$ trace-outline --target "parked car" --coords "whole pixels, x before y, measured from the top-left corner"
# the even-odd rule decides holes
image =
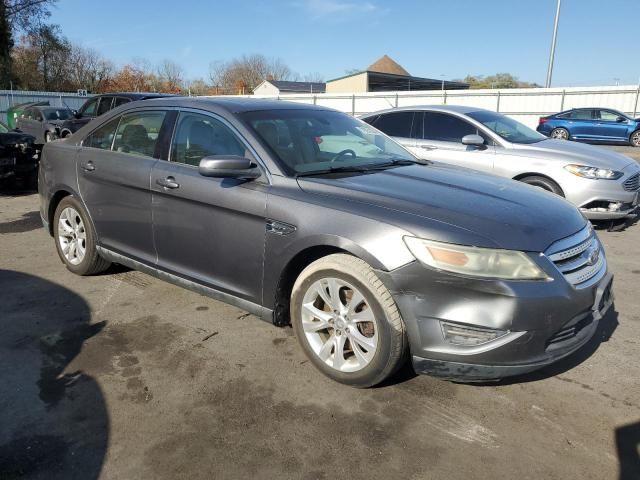
[[[14,130],[17,126],[17,119],[23,115],[25,110],[30,107],[35,106],[49,106],[49,101],[45,101],[41,102],[29,102],[25,103],[15,104],[11,106],[7,109],[7,121],[6,125],[10,130]]]
[[[17,130],[33,136],[37,145],[42,145],[58,138],[60,134],[60,128],[64,121],[72,117],[72,111],[64,107],[56,107],[35,105],[37,106],[31,106],[25,109],[23,114],[17,120]]]
[[[103,271],[114,261],[235,305],[277,325],[292,324],[302,349],[317,368],[332,379],[359,387],[373,386],[391,375],[403,362],[408,348],[416,371],[466,381],[499,378],[537,369],[572,353],[588,341],[611,302],[611,279],[602,245],[584,216],[572,205],[556,195],[509,180],[419,160],[388,137],[349,115],[315,106],[265,100],[169,98],[124,105],[98,118],[71,137],[44,146],[39,179],[42,218],[62,261],[70,271],[84,276]],[[353,136],[371,147],[353,151]],[[346,148],[334,151],[341,137]]]
[[[166,94],[137,92],[139,93],[118,93],[106,94],[94,96],[87,100],[78,111],[74,113],[73,117],[65,121],[60,128],[60,138],[66,138],[95,118],[119,106],[130,102],[135,101],[166,96]]]
[[[394,138],[421,158],[453,164],[509,178],[539,187],[564,197],[578,207],[590,219],[616,219],[633,215],[638,205],[638,192],[640,188],[640,165],[630,158],[615,152],[588,145],[549,139],[518,122],[498,113],[473,107],[453,106],[428,106],[399,108],[377,112],[361,117],[365,121]]]
[[[580,108],[568,110],[551,116],[540,117],[537,131],[551,138],[562,140],[577,140],[591,142],[624,143],[640,148],[640,118],[634,119],[617,110],[598,108]]]
[[[0,180],[4,180],[10,178],[18,178],[30,184],[35,185],[35,180],[37,173],[38,163],[36,151],[34,144],[34,137],[20,132],[11,131],[4,123],[0,122]]]

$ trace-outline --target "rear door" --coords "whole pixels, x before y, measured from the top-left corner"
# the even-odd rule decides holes
[[[101,97],[96,111],[96,116],[99,116],[107,112],[113,108],[114,97],[108,96],[110,97]]]
[[[598,137],[598,129],[594,117],[594,113],[593,109],[574,109],[565,118],[566,127],[572,138],[579,139],[594,139]]]
[[[620,141],[628,141],[628,130],[630,123],[628,119],[620,115],[620,113],[614,111],[603,109],[599,109],[595,111],[596,123],[598,126],[598,137],[603,140]],[[622,122],[618,120],[622,118]]]
[[[141,110],[119,116],[93,131],[82,143],[77,162],[79,187],[82,198],[89,211],[97,232],[100,245],[146,263],[155,264],[156,256],[153,244],[151,194],[149,180],[152,169],[162,151],[161,135],[166,127],[167,112],[162,110]]]
[[[412,133],[414,123],[415,111],[402,111],[392,112],[380,114],[377,118],[373,118],[367,121],[370,124],[387,135],[392,137],[399,143],[411,151],[416,154],[416,140]]]
[[[492,172],[494,164],[495,149],[491,140],[473,124],[460,117],[442,112],[424,111],[423,140],[418,140],[418,146],[424,151],[423,158],[487,172]],[[462,137],[472,134],[480,135],[485,139],[486,147],[480,148],[462,144]]]
[[[198,171],[198,163],[207,155],[238,155],[256,160],[248,145],[223,118],[211,114],[194,111],[183,111],[179,114],[171,147],[170,161],[160,161],[154,166],[151,178],[153,195],[154,238],[158,256],[158,266],[162,269],[255,303],[261,303],[264,247],[266,231],[266,202],[269,185],[265,177],[251,181],[202,177]]]

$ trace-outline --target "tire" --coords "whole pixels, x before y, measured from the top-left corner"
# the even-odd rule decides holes
[[[550,133],[549,137],[554,139],[563,140],[570,140],[570,134],[568,130],[564,128],[554,128]]]
[[[91,275],[99,273],[107,269],[112,264],[100,256],[96,248],[96,235],[88,215],[81,203],[74,196],[66,196],[58,205],[55,212],[53,222],[54,239],[59,257],[68,269],[72,272],[79,275]],[[72,247],[75,239],[75,249]]]
[[[557,183],[550,179],[546,177],[540,176],[527,176],[518,180],[529,185],[535,186],[556,194],[560,196],[564,197],[564,194],[561,188]]]
[[[407,346],[407,339],[405,327],[399,311],[390,293],[368,264],[362,260],[346,254],[332,254],[313,262],[300,273],[292,289],[290,306],[291,320],[297,339],[309,360],[324,374],[335,381],[360,388],[367,388],[380,383],[389,377],[404,363]],[[339,306],[331,301],[338,298]],[[340,355],[338,349],[343,349]]]
[[[630,144],[635,147],[640,147],[640,129],[639,129],[635,131],[630,135],[629,140]]]

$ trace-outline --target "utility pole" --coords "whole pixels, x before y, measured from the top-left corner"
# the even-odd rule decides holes
[[[561,0],[557,0],[557,5],[555,18],[554,25],[550,55],[547,76],[546,82],[546,86],[548,89],[551,85],[552,74],[555,54],[555,50],[556,44],[557,34],[559,19],[561,4]]]

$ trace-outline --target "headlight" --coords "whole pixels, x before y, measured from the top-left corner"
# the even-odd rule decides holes
[[[522,280],[545,280],[551,278],[543,271],[523,252],[508,250],[483,248],[444,243],[412,237],[405,236],[404,240],[407,246],[416,259],[428,266],[438,269],[460,274],[480,277]]]
[[[609,169],[604,169],[596,167],[572,164],[570,164],[563,167],[568,171],[573,174],[581,177],[593,179],[601,179],[614,180],[619,178],[623,176],[623,172],[621,172]]]

